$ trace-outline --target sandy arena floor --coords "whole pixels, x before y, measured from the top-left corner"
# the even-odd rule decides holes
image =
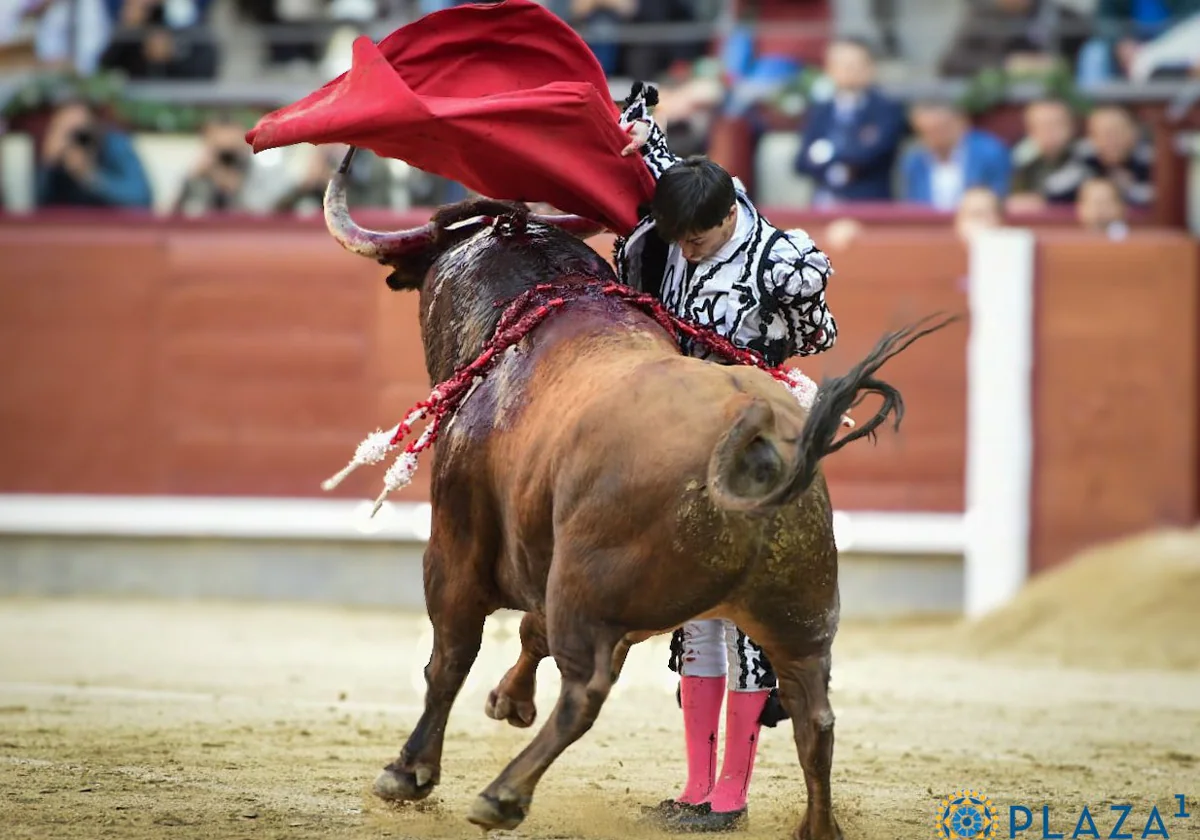
[[[518,642],[511,617],[492,619],[485,648],[450,720],[442,787],[428,805],[395,809],[374,801],[368,786],[417,719],[431,634],[423,616],[296,607],[71,601],[0,601],[0,824],[4,840],[88,838],[477,838],[480,832],[462,818],[470,801],[532,735],[483,717],[484,697],[516,655]],[[1123,830],[1140,837],[1151,806],[1157,803],[1170,837],[1200,837],[1200,671],[1082,672],[957,659],[922,653],[947,627],[844,625],[836,650],[833,703],[838,716],[833,797],[847,840],[903,840],[934,837],[933,813],[941,797],[965,787],[985,791],[1008,814],[1008,804],[1026,804],[1035,814],[1034,827],[1020,837],[1041,837],[1041,805],[1052,806],[1051,830],[1070,836],[1081,806],[1089,804],[1101,837],[1108,837],[1115,820],[1108,803],[1134,805]],[[637,647],[597,726],[558,761],[541,784],[528,820],[512,835],[529,838],[663,837],[636,822],[637,806],[673,794],[683,777],[682,725],[663,639]],[[803,782],[789,729],[766,730],[751,800],[750,838],[786,838],[803,808]],[[557,691],[557,673],[547,661],[538,696],[543,720]],[[1174,819],[1179,793],[1186,794],[1191,819]]]

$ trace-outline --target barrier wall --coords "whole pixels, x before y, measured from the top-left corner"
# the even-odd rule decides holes
[[[1175,232],[1146,231],[1125,242],[1108,242],[1076,232],[1045,233],[1039,242],[1034,391],[1035,438],[1032,498],[1031,567],[1046,567],[1090,544],[1125,535],[1156,524],[1189,524],[1200,515],[1197,487],[1200,422],[1197,406],[1200,307],[1197,298],[1199,268],[1197,241]]]
[[[383,267],[343,252],[319,226],[280,222],[128,223],[64,219],[6,223],[0,230],[0,349],[7,360],[0,378],[0,492],[324,497],[319,482],[342,466],[366,431],[395,424],[428,390],[416,322],[416,294],[388,292]],[[1043,233],[1039,246],[1033,566],[1048,566],[1082,543],[1161,522],[1190,521],[1197,511],[1196,244],[1173,233],[1141,232],[1125,243],[1108,243],[1064,230]],[[842,510],[958,512],[964,508],[966,324],[924,340],[885,368],[885,378],[903,391],[908,409],[901,433],[883,429],[876,444],[857,442],[826,461],[835,505]],[[836,273],[827,295],[842,332],[834,351],[799,363],[811,376],[842,372],[865,354],[884,332],[936,311],[966,312],[967,252],[944,226],[874,227],[850,249],[833,254]],[[383,477],[379,468],[361,470],[332,495],[345,498],[374,497]],[[426,500],[428,470],[422,469],[396,500]],[[610,241],[598,236],[593,244],[607,254]]]

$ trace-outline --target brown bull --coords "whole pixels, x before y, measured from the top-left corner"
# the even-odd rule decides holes
[[[422,800],[440,781],[443,736],[452,705],[480,649],[485,618],[500,608],[524,611],[522,658],[489,700],[491,715],[531,723],[534,668],[541,657],[553,656],[562,676],[559,702],[531,742],[475,800],[467,819],[483,828],[510,829],[524,821],[539,780],[559,755],[593,725],[632,644],[701,616],[730,619],[763,646],[777,673],[781,701],[789,714],[807,786],[808,808],[795,836],[823,840],[842,836],[832,812],[830,782],[835,720],[827,697],[831,649],[839,614],[837,560],[829,498],[818,460],[904,411],[900,394],[873,374],[886,360],[938,326],[890,335],[846,375],[823,383],[811,414],[767,372],[749,366],[727,366],[683,356],[673,338],[650,316],[621,300],[592,293],[571,300],[510,350],[460,406],[438,441],[431,465],[432,530],[424,557],[425,599],[434,631],[424,711],[399,755],[376,780],[376,794],[392,801]],[[433,383],[443,382],[478,355],[496,328],[504,304],[544,282],[614,281],[610,266],[588,245],[516,204],[479,200],[442,208],[430,223],[411,232],[379,233],[360,229],[348,218],[342,181],[349,157],[326,191],[326,217],[332,234],[348,249],[391,266],[390,288],[418,290],[426,367]],[[884,403],[876,415],[834,444],[842,415],[865,392],[879,393]],[[580,220],[554,219],[567,228]]]

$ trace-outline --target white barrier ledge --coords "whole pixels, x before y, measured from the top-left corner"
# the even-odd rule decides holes
[[[368,518],[371,501],[245,497],[189,497],[28,494],[0,494],[0,534],[59,536],[210,538],[243,539],[408,541],[424,542],[429,536],[431,507],[426,503],[386,503],[374,520]],[[840,551],[879,554],[961,554],[966,544],[962,514],[837,511],[834,515],[835,535]]]
[[[885,512],[857,512],[835,511],[833,515],[835,538],[840,552],[875,554],[960,555],[965,551],[966,541],[963,515],[956,513]]]
[[[0,533],[29,535],[320,540],[425,541],[429,536],[430,505],[386,503],[374,519],[369,519],[371,501],[243,497],[121,496],[37,494],[0,495]]]

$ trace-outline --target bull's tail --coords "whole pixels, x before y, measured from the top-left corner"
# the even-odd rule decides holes
[[[820,459],[863,437],[875,438],[875,430],[891,416],[898,431],[904,414],[904,401],[898,389],[874,376],[884,364],[919,339],[961,319],[952,315],[930,325],[934,315],[884,336],[870,353],[843,376],[823,380],[799,438],[794,443],[782,444],[774,433],[775,419],[771,406],[763,399],[752,400],[718,442],[708,465],[708,490],[715,503],[724,509],[747,512],[771,509],[795,499],[809,488],[815,477]],[[844,414],[873,392],[883,399],[875,415],[834,442]]]

